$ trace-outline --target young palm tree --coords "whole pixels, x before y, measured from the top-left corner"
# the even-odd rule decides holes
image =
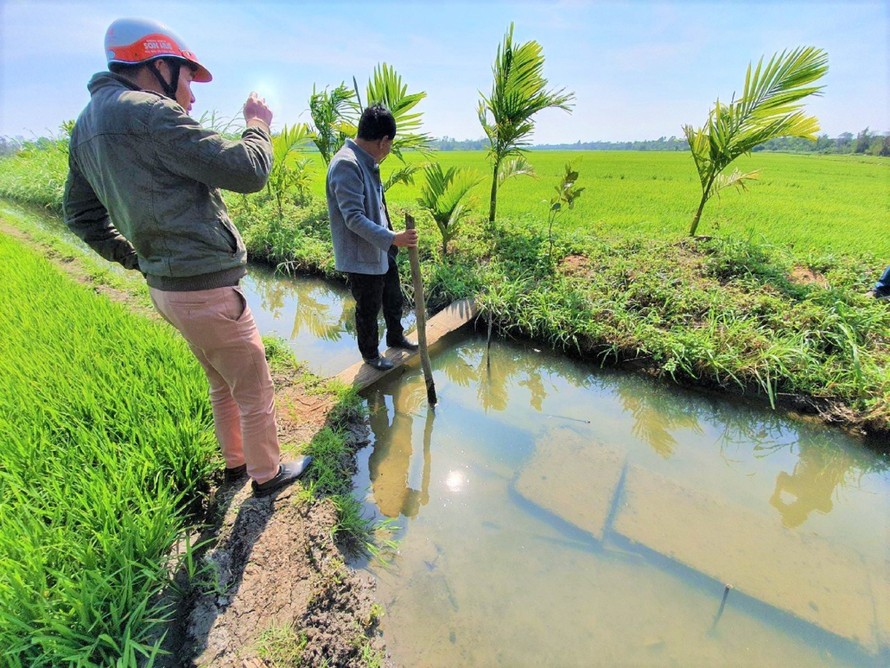
[[[456,235],[461,221],[467,215],[466,197],[469,191],[480,182],[481,178],[475,171],[464,168],[459,169],[452,167],[444,172],[438,163],[431,163],[424,167],[426,182],[421,188],[421,196],[417,201],[420,206],[430,212],[440,231],[442,238],[442,258],[447,256],[448,244]]]
[[[399,74],[390,66],[382,62],[375,69],[366,89],[366,98],[369,105],[382,104],[390,110],[396,122],[397,132],[392,149],[393,154],[403,160],[402,151],[414,149],[429,152],[431,139],[427,134],[420,132],[422,114],[413,110],[427,95],[424,91],[409,94]]]
[[[761,58],[754,73],[749,63],[742,97],[723,106],[718,99],[705,127],[695,129],[688,125],[683,126],[701,182],[702,196],[690,228],[689,236],[694,236],[705,204],[712,195],[729,186],[745,189],[745,180],[756,179],[758,171],[743,174],[736,170],[728,176],[721,173],[737,157],[750,153],[757,146],[771,139],[782,137],[798,137],[815,140],[819,127],[817,118],[803,114],[801,100],[810,95],[819,95],[823,86],[812,86],[828,71],[828,57],[823,50],[812,47],[799,47],[790,53],[774,54],[765,67]]]
[[[549,200],[548,233],[549,246],[548,253],[548,267],[553,267],[552,255],[553,245],[553,236],[552,231],[555,220],[566,209],[573,209],[575,202],[581,195],[586,188],[578,188],[576,184],[580,174],[572,167],[571,163],[566,163],[565,171],[559,184],[555,188],[555,195]]]
[[[390,110],[396,122],[397,131],[391,152],[397,157],[401,164],[387,179],[383,186],[386,191],[397,182],[411,183],[418,167],[407,164],[403,152],[407,150],[417,150],[425,154],[429,152],[431,147],[431,137],[421,131],[421,120],[422,114],[414,110],[418,103],[426,97],[426,93],[422,92],[409,94],[399,74],[390,66],[382,62],[375,69],[366,89],[366,98],[369,105],[377,103],[382,104]]]
[[[366,88],[366,100],[369,105],[377,103],[384,105],[392,112],[397,126],[397,134],[393,144],[392,153],[401,161],[401,166],[392,173],[383,185],[385,189],[398,182],[410,182],[417,168],[406,163],[402,152],[411,149],[428,152],[431,146],[431,139],[427,134],[420,132],[422,114],[413,109],[426,96],[425,92],[409,94],[398,73],[384,62],[375,68]],[[353,139],[357,133],[357,124],[362,111],[362,102],[357,85],[353,77],[354,89],[350,89],[343,83],[329,92],[327,88],[318,93],[314,87],[310,102],[310,112],[314,126],[312,138],[327,165],[348,137]]]
[[[354,117],[356,113],[356,105],[353,100],[354,92],[342,83],[331,91],[326,88],[322,91],[317,91],[314,85],[309,102],[309,108],[314,127],[311,136],[327,166],[333,156],[342,145],[347,137],[354,137],[356,132]]]
[[[289,191],[301,202],[307,199],[309,180],[307,169],[310,160],[298,158],[298,150],[308,139],[311,135],[307,124],[301,123],[290,126],[285,125],[281,131],[272,137],[273,153],[273,163],[266,187],[268,193],[276,199],[280,219],[284,217],[283,206],[284,199]]]
[[[541,110],[553,107],[570,112],[574,93],[564,93],[565,88],[555,91],[546,91],[547,80],[543,76],[544,57],[541,46],[535,40],[514,46],[513,39],[514,26],[511,22],[503,42],[499,47],[492,69],[494,77],[492,91],[489,97],[482,95],[478,107],[478,117],[490,144],[489,155],[493,165],[489,218],[490,225],[495,221],[499,174],[506,159],[522,156],[524,146],[528,145],[534,128],[533,116]]]

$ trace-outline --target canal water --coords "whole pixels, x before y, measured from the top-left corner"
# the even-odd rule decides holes
[[[389,564],[370,563],[386,613],[383,624],[387,644],[398,666],[775,665],[885,665],[888,639],[888,518],[890,486],[887,464],[838,431],[791,420],[766,409],[692,393],[636,376],[592,368],[525,345],[493,342],[488,362],[484,338],[471,336],[432,359],[440,406],[427,408],[422,374],[415,370],[369,393],[373,443],[362,452],[355,484],[370,513],[394,520],[399,547]],[[730,585],[721,617],[717,618],[726,585]]]
[[[392,659],[400,666],[592,666],[597,665],[890,666],[890,465],[843,432],[739,401],[692,392],[637,376],[582,364],[526,344],[495,340],[488,349],[483,337],[469,333],[435,352],[432,363],[440,405],[430,411],[421,372],[414,366],[367,391],[370,444],[359,452],[355,486],[369,516],[390,521],[398,548],[381,559],[356,564],[374,574],[385,613],[381,624]],[[294,280],[253,265],[243,285],[261,332],[285,338],[312,372],[328,377],[357,361],[352,301],[344,287],[312,279]]]
[[[355,486],[369,516],[390,521],[398,550],[359,565],[374,574],[385,613],[381,626],[392,658],[398,666],[797,665],[887,665],[890,637],[890,464],[845,433],[743,402],[690,391],[631,374],[601,369],[519,342],[495,341],[470,333],[435,351],[432,362],[440,405],[430,411],[421,371],[415,366],[367,391],[371,443],[359,452]],[[353,304],[345,288],[310,279],[286,280],[254,267],[244,285],[261,330],[289,339],[296,353],[316,373],[329,376],[357,361],[352,323]]]

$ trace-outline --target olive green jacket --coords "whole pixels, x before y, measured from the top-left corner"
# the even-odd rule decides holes
[[[88,86],[92,98],[76,122],[70,141],[69,172],[63,196],[66,225],[103,257],[143,272],[149,285],[164,290],[197,290],[236,284],[245,271],[247,249],[228,216],[219,188],[247,194],[264,188],[272,165],[271,137],[263,128],[249,128],[234,142],[200,126],[178,103],[153,92],[140,89],[123,77],[105,71],[94,76]]]

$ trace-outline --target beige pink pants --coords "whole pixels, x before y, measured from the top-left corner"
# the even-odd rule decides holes
[[[280,459],[274,401],[274,390],[263,344],[245,297],[239,287],[223,287],[214,289],[184,292],[170,292],[150,288],[151,299],[159,313],[182,334],[205,371],[209,382],[215,430],[227,467],[236,467],[246,463],[248,475],[260,484],[277,475]]]

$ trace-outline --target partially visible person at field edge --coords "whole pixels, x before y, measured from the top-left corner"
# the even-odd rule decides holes
[[[194,101],[191,83],[211,81],[211,74],[170,28],[152,20],[120,19],[111,23],[104,40],[109,71],[94,75],[88,85],[91,99],[75,123],[70,142],[69,172],[63,196],[66,225],[103,257],[144,273],[154,306],[184,337],[208,377],[215,430],[226,464],[225,479],[233,483],[249,475],[255,496],[265,496],[295,481],[308,468],[311,457],[281,463],[274,402],[274,389],[261,338],[238,281],[246,274],[246,250],[238,231],[230,221],[219,188],[247,194],[264,188],[273,160],[270,130],[272,111],[252,92],[243,107],[246,128],[237,142],[203,128],[188,115]]]
[[[393,114],[383,105],[372,105],[363,111],[358,126],[356,140],[348,139],[332,159],[327,173],[326,190],[336,269],[346,273],[352,294],[356,302],[355,320],[358,346],[365,363],[379,370],[392,369],[393,363],[379,354],[378,315],[382,307],[386,328],[386,345],[416,351],[417,344],[406,339],[401,321],[402,309],[402,295],[396,259],[399,247],[417,247],[417,230],[394,231],[388,213],[378,166],[389,154],[397,131]]]
[[[888,266],[876,283],[871,294],[876,298],[881,299],[890,299],[890,266]]]

